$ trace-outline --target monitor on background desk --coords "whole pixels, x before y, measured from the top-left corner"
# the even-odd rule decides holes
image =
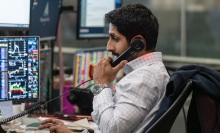
[[[52,52],[51,49],[44,49],[40,50],[40,64],[39,62],[40,70],[40,102],[44,102],[48,101],[48,95],[49,91],[52,86],[49,84],[51,79],[51,52]]]
[[[74,87],[75,87],[84,82],[90,79],[91,79],[89,72],[90,72],[90,65],[95,65],[103,58],[105,58],[109,56],[113,58],[111,52],[108,52],[105,47],[99,47],[95,48],[90,48],[76,51],[74,54],[73,72],[74,78],[74,84],[73,82]],[[80,88],[90,88],[90,84],[91,86],[94,82],[93,80],[90,82],[88,82],[79,87]],[[120,79],[124,74],[122,70],[117,73],[115,81],[112,81],[115,83],[117,79]]]
[[[77,16],[77,39],[90,39],[107,38],[109,37],[108,30],[108,24],[109,23],[105,22],[105,14],[110,11],[117,8],[121,7],[122,3],[122,0],[78,0],[78,4],[77,9],[78,9]]]
[[[29,33],[29,36],[39,36],[41,37],[41,41],[54,40],[55,40],[57,35],[57,31],[60,15],[62,3],[62,0],[33,0],[33,4],[31,12],[32,15],[31,20],[31,29]]]
[[[111,55],[110,51],[109,53],[104,47],[102,48],[93,48],[81,50],[76,51],[74,54],[73,72],[74,78],[74,85],[75,87],[87,80],[88,80],[92,77],[89,77],[90,65],[98,63],[102,58],[105,58]],[[82,88],[86,88],[93,84],[93,81],[89,82],[88,82],[81,86],[79,87]]]
[[[90,79],[91,79],[90,74],[91,69],[90,65],[95,65],[103,58],[110,56],[112,57],[112,55],[111,53],[107,51],[105,47],[101,47],[99,48],[91,48],[87,49],[79,50],[74,53],[73,73],[74,80],[73,87],[77,87],[80,84]],[[91,114],[92,109],[92,105],[93,95],[90,90],[93,86],[94,85],[94,81],[92,80],[84,84],[79,87],[74,89],[67,97],[68,101],[72,104],[76,104],[79,108],[81,114]],[[117,81],[117,79],[121,78],[123,76],[123,72],[122,70],[118,72],[118,73],[115,80],[113,82],[113,87]],[[114,92],[114,87],[113,90]]]

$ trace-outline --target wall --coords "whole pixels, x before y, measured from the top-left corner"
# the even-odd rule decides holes
[[[162,51],[164,55],[204,58],[219,59],[220,55],[220,30],[218,24],[220,20],[220,2],[217,0],[211,0],[207,1],[201,0],[168,0],[164,1],[158,0],[124,0],[123,3],[128,4],[141,3],[147,5],[157,17],[159,21],[160,27],[157,49],[158,51]],[[101,46],[105,47],[107,39],[83,40],[76,40],[76,24],[77,0],[64,0],[63,3],[64,6],[74,6],[74,12],[66,12],[62,13],[61,18],[62,32],[63,44],[62,42],[64,61],[64,66],[68,66],[72,67],[73,58],[73,54],[75,50],[86,48],[100,47]],[[58,64],[58,57],[56,53],[55,54],[55,63]],[[55,48],[55,52],[57,52],[57,48]]]

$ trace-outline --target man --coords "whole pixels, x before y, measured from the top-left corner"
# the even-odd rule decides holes
[[[159,25],[157,19],[148,8],[140,4],[135,4],[133,5],[127,5],[110,12],[105,15],[106,19],[109,23],[109,34],[110,36],[107,45],[107,50],[110,51],[114,55],[119,56],[131,46],[134,39],[138,39],[142,40],[144,46],[144,50],[134,53],[127,61],[125,60],[121,61],[117,66],[113,67],[111,65],[112,58],[109,57],[100,61],[94,68],[93,78],[96,85],[95,86],[92,117],[94,122],[98,125],[99,129],[95,130],[95,132],[108,133],[117,133],[142,132],[144,127],[150,122],[155,115],[165,94],[166,85],[169,79],[169,76],[162,61],[162,54],[159,52],[155,52],[155,49],[157,41]],[[112,96],[112,88],[110,84],[116,78],[116,74],[123,68],[126,75],[116,84],[115,88],[116,92],[114,96]]]

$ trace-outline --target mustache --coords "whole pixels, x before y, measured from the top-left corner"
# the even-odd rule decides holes
[[[120,54],[113,52],[112,53],[113,56],[117,56],[117,58]]]

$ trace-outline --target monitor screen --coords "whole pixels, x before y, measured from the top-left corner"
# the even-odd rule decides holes
[[[50,40],[56,40],[57,30],[60,15],[60,11],[62,4],[62,0],[33,0],[33,4],[31,12],[32,13],[31,24],[31,29],[29,33],[30,36],[40,36],[41,40],[41,41]]]
[[[51,81],[49,81],[51,77],[50,78],[51,72],[51,49],[42,49],[44,50],[40,50],[40,60],[39,64],[40,68],[40,102],[45,102],[47,101],[49,89],[47,88],[51,87],[49,83]]]
[[[102,58],[105,58],[109,56],[111,56],[113,55],[109,52],[103,47],[104,48],[98,48],[88,49],[80,50],[75,53],[74,54],[74,61],[73,68],[74,74],[73,72],[74,78],[74,87],[75,87],[84,82],[90,79],[91,79],[90,74],[91,68],[90,70],[90,65],[94,65],[98,63]],[[90,86],[95,82],[93,81],[89,82],[88,82],[79,87],[80,88],[90,88]],[[123,71],[120,71],[117,76],[117,78],[119,78],[123,76]],[[115,79],[114,83],[116,81]]]
[[[29,30],[30,28],[30,20],[31,12],[30,14],[31,6],[31,0],[0,0],[0,30]]]
[[[0,89],[0,101],[8,100],[12,100],[13,102],[36,101],[39,99],[39,41],[40,43],[39,37],[21,37],[23,36],[11,37],[13,36],[7,37],[1,36],[0,39],[0,59],[1,65],[0,69],[1,74]]]
[[[106,23],[105,18],[105,14],[114,9],[115,9],[122,6],[122,0],[78,0],[78,4],[77,21],[77,38],[79,39],[83,39],[102,38],[106,38],[109,36],[108,33],[108,23]]]

